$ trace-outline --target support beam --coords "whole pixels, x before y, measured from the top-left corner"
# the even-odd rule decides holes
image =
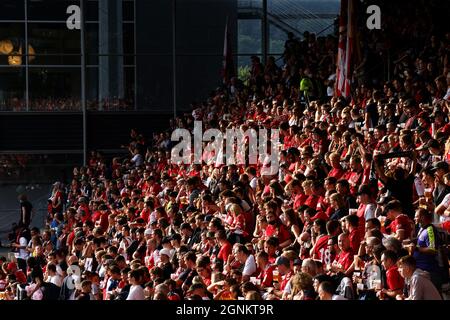
[[[262,32],[262,44],[263,62],[266,66],[268,55],[269,28],[268,21],[268,10],[267,1],[269,0],[263,0],[262,3]]]

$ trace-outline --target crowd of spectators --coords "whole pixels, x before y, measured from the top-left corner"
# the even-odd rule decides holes
[[[4,299],[123,300],[280,300],[439,300],[445,298],[449,280],[448,247],[447,235],[450,230],[450,33],[442,31],[425,39],[425,43],[410,41],[395,45],[399,56],[390,81],[355,75],[352,100],[334,96],[336,37],[318,38],[306,32],[302,42],[289,36],[281,69],[271,57],[264,66],[257,56],[252,57],[251,78],[247,87],[235,77],[226,85],[214,91],[204,103],[194,105],[192,111],[171,120],[168,130],[147,139],[136,130],[131,131],[128,158],[114,158],[110,164],[94,151],[87,167],[75,168],[70,185],[55,184],[49,202],[47,228],[29,230],[26,224],[19,225],[12,245],[17,251],[15,261],[3,261],[0,287]],[[228,128],[275,128],[280,130],[279,172],[273,176],[259,175],[262,164],[228,165],[216,166],[207,160],[201,164],[181,165],[171,162],[171,132],[177,128],[192,129],[195,120],[203,122],[204,129],[216,128],[224,132]],[[374,32],[360,66],[365,71],[371,50],[375,50],[379,33]],[[424,14],[416,22],[419,26],[430,17]]]
[[[29,99],[29,111],[36,111],[57,112],[62,111],[82,111],[82,106],[80,98],[72,98],[49,98]],[[134,110],[134,102],[130,99],[110,98],[106,98],[101,100],[96,100],[88,99],[86,105],[87,111],[125,111]],[[26,103],[25,99],[12,98],[10,99],[0,101],[0,111],[12,111],[16,112],[27,111]]]

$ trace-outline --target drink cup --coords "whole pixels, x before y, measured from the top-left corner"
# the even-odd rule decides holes
[[[273,281],[275,282],[279,282],[279,274],[278,270],[274,270],[273,273]]]

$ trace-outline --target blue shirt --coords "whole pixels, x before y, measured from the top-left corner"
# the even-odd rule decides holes
[[[429,225],[425,227],[421,227],[418,233],[417,246],[423,248],[428,248],[435,251],[436,254],[422,253],[416,250],[413,255],[416,260],[416,267],[429,272],[436,272],[439,268],[437,259],[437,248],[436,239],[437,235],[432,225]]]

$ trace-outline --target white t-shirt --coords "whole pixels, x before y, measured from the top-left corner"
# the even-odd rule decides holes
[[[450,193],[446,195],[440,204],[446,208],[448,208],[450,205]],[[440,223],[442,223],[450,220],[450,217],[439,216]]]
[[[126,300],[145,300],[145,298],[144,289],[139,285],[132,285],[129,292],[128,296]]]
[[[245,212],[249,211],[251,208],[249,204],[244,200],[241,201],[241,206]]]
[[[48,281],[49,282],[54,284],[59,287],[63,286],[62,285],[63,280],[61,276],[58,274],[56,274],[52,276],[49,276]]]
[[[136,156],[135,154],[131,160],[131,162],[135,163],[136,166],[140,166],[143,165],[144,160],[141,154],[136,154]]]
[[[251,183],[249,183],[252,189],[256,190],[257,184],[257,178],[255,177],[249,182]]]
[[[22,247],[26,247],[23,249],[19,249],[18,258],[26,260],[28,258],[29,254],[29,253],[26,249],[28,242],[26,238],[24,237],[20,237],[19,241],[19,245]]]
[[[344,297],[340,295],[333,295],[332,298],[332,300],[349,300]]]
[[[242,274],[244,276],[249,276],[253,275],[256,271],[257,267],[256,266],[255,259],[253,255],[249,255],[245,263],[245,265]]]
[[[366,221],[370,219],[375,218],[375,212],[377,208],[378,207],[374,204],[372,203],[366,205],[364,216],[365,220]]]

